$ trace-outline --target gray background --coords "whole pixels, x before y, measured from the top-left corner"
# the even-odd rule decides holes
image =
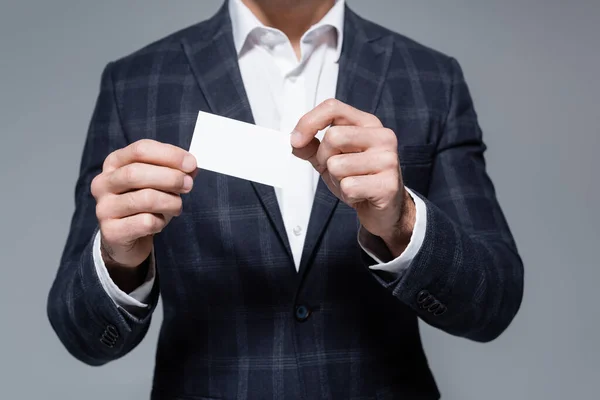
[[[525,261],[526,275],[524,303],[512,327],[495,342],[483,345],[459,339],[424,326],[423,340],[444,399],[470,400],[598,398],[592,389],[600,377],[600,304],[598,294],[600,278],[599,247],[600,205],[597,153],[600,148],[600,130],[596,121],[600,111],[600,0],[491,0],[367,1],[349,0],[349,4],[364,16],[456,57],[461,62],[473,93],[488,147],[489,170]],[[100,368],[86,367],[67,354],[51,330],[45,312],[46,295],[57,268],[73,206],[73,190],[87,126],[98,89],[100,73],[106,63],[178,29],[211,16],[221,1],[91,0],[0,0],[0,268],[0,399],[145,399],[149,393],[157,331],[161,319],[159,311],[147,339],[125,358]]]

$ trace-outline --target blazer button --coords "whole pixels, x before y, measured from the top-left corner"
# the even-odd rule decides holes
[[[100,338],[100,342],[104,344],[106,346],[110,348],[113,348],[116,344],[118,337],[119,339],[119,334],[117,329],[116,327],[112,325],[108,325],[105,329]]]
[[[109,335],[116,340],[117,339],[119,338],[119,333],[116,327],[112,325],[109,325],[106,327],[106,331],[108,335]]]
[[[438,310],[438,309],[442,307],[442,304],[438,301],[437,300],[433,302],[427,309],[428,312],[433,313]]]
[[[430,292],[426,290],[423,290],[419,292],[417,296],[417,301],[420,305],[421,304],[427,300],[430,296]]]
[[[116,343],[108,338],[107,336],[103,334],[100,338],[100,342],[106,346],[110,348],[112,348],[114,347]]]
[[[447,311],[447,307],[444,305],[440,305],[433,313],[434,316],[438,316],[442,315]]]
[[[432,306],[437,302],[437,299],[432,295],[428,292],[427,296],[420,296],[417,301],[419,305],[419,308],[424,310],[427,309]]]
[[[298,322],[302,322],[306,321],[309,317],[310,315],[310,311],[307,306],[303,305],[297,305],[295,311],[295,317]]]

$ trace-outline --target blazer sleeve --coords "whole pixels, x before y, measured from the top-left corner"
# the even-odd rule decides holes
[[[91,193],[91,182],[95,176],[101,173],[104,160],[111,152],[128,144],[120,123],[111,71],[113,63],[107,65],[102,74],[100,91],[93,114],[84,146],[79,175],[75,190],[75,209],[71,222],[70,229],[59,267],[47,299],[47,312],[50,323],[65,348],[76,358],[89,365],[101,365],[125,355],[140,343],[148,330],[152,313],[158,300],[158,279],[156,279],[148,302],[150,307],[134,315],[117,305],[103,288],[95,268],[93,257],[93,244],[98,225],[95,213],[96,202]]]
[[[523,265],[511,233],[496,197],[494,187],[486,171],[484,156],[485,147],[470,93],[458,63],[452,59],[450,101],[445,125],[437,146],[427,198],[419,194],[426,204],[427,218],[425,237],[421,248],[406,271],[400,276],[387,279],[380,274],[375,278],[399,300],[412,308],[423,321],[448,333],[481,342],[492,341],[508,327],[520,307],[523,294]]]

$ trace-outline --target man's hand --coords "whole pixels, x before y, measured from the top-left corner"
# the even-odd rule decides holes
[[[399,164],[396,134],[389,129],[384,128],[378,118],[334,99],[330,99],[322,103],[301,118],[292,134],[291,141],[296,156],[308,160],[319,173],[331,191],[341,200],[356,210],[362,226],[371,233],[383,239],[394,257],[398,257],[404,251],[410,240],[415,221],[416,210],[412,199],[404,187]],[[329,126],[321,143],[315,136],[317,132]]]
[[[102,257],[112,278],[122,290],[129,292],[140,285],[139,279],[135,279],[137,269],[150,255],[153,245],[153,235],[162,231],[172,218],[182,213],[182,201],[179,194],[190,192],[197,167],[196,159],[188,152],[178,147],[149,140],[141,140],[121,149],[114,151],[105,160],[102,173],[95,177],[91,185],[92,194],[96,200],[96,213],[101,233]]]

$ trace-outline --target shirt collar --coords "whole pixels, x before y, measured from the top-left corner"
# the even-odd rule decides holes
[[[255,29],[259,28],[269,29],[264,25],[258,19],[241,0],[228,0],[228,7],[232,25],[232,30],[235,48],[238,55],[239,56],[249,36]],[[345,5],[345,0],[336,0],[334,5],[322,19],[310,28],[307,32],[311,32],[323,26],[329,26],[334,28],[337,34],[336,53],[336,63],[340,56],[343,40]]]

